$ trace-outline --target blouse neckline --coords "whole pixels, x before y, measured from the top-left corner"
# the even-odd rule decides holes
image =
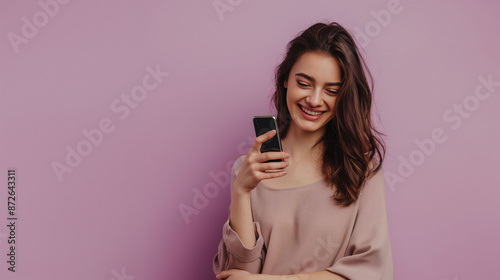
[[[261,180],[259,183],[263,188],[274,191],[280,191],[293,190],[306,188],[311,187],[316,185],[320,185],[320,183],[324,183],[324,177],[319,180],[314,182],[299,186],[289,187],[278,187],[280,188],[271,187],[266,184]]]

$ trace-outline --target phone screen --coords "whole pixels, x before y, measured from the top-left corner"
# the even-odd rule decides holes
[[[253,118],[256,135],[257,137],[271,130],[275,129],[277,133],[270,139],[266,141],[262,144],[261,149],[260,148],[261,153],[268,152],[278,152],[282,151],[282,148],[279,136],[279,132],[277,128],[276,120],[274,116],[257,116]],[[273,161],[282,161],[280,160],[270,160]]]

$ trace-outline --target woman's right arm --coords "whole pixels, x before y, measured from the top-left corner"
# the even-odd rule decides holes
[[[247,248],[253,248],[256,244],[257,236],[256,238],[254,222],[252,216],[250,194],[249,192],[243,192],[233,191],[231,194],[231,200],[229,220],[229,224],[232,229],[238,234],[243,244]]]
[[[274,172],[265,172],[265,170],[275,171],[284,168],[289,164],[285,161],[281,162],[264,162],[273,159],[283,159],[288,158],[285,152],[276,152],[260,153],[260,149],[263,143],[274,136],[276,131],[272,130],[256,138],[252,147],[242,163],[233,185],[231,187],[230,224],[233,229],[238,233],[245,247],[250,248],[254,247],[256,243],[256,237],[253,222],[250,196],[250,192],[256,187],[261,180],[271,178],[280,177],[286,174],[286,171]]]
[[[273,130],[256,138],[254,144],[247,155],[237,160],[233,166],[231,177],[231,203],[229,211],[229,218],[223,228],[223,237],[219,245],[218,253],[214,259],[213,266],[215,274],[217,274],[224,270],[235,268],[245,270],[251,273],[260,273],[260,263],[258,259],[261,255],[261,250],[263,246],[263,240],[256,239],[261,236],[259,223],[253,221],[251,204],[250,193],[258,184],[263,179],[278,177],[283,176],[287,172],[263,172],[269,170],[285,168],[288,164],[285,162],[273,162],[265,163],[265,161],[272,159],[284,159],[288,157],[282,152],[276,152],[260,153],[260,148],[263,143],[274,136],[275,131]]]

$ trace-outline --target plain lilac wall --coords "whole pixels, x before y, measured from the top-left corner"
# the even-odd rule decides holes
[[[375,79],[375,101],[378,127],[387,135],[388,154],[384,166],[387,183],[387,203],[396,279],[495,279],[500,248],[499,130],[500,80],[499,1],[399,1],[394,0],[338,1],[59,1],[0,1],[0,94],[0,173],[0,279],[117,279],[134,276],[136,280],[157,279],[213,279],[212,264],[230,203],[227,175],[233,160],[249,150],[253,135],[251,116],[273,113],[268,102],[273,89],[273,71],[282,57],[286,45],[297,33],[318,21],[337,21],[357,34]],[[7,169],[16,168],[16,246],[16,273],[7,271]],[[184,219],[179,208],[193,207],[198,212]],[[66,148],[87,154],[78,161]],[[94,133],[95,145],[86,140],[83,131]],[[139,102],[121,100],[133,92]],[[168,73],[149,79],[150,71]],[[108,131],[96,138],[95,129]],[[218,13],[214,4],[228,8]],[[54,165],[62,172],[58,178]]]

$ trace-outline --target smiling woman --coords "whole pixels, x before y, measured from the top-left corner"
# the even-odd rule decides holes
[[[367,78],[371,77],[350,33],[337,23],[317,23],[307,29],[289,43],[285,59],[276,70],[276,88],[273,98],[284,152],[260,152],[261,144],[274,136],[274,130],[257,137],[247,155],[239,157],[233,166],[231,176],[231,202],[228,219],[223,227],[223,235],[213,262],[213,269],[218,279],[281,279],[282,275],[303,279],[338,279],[393,280],[392,256],[385,203],[385,183],[381,167],[385,152],[385,148],[379,132],[371,125],[372,90]],[[279,162],[265,162],[271,159],[286,159]]]

